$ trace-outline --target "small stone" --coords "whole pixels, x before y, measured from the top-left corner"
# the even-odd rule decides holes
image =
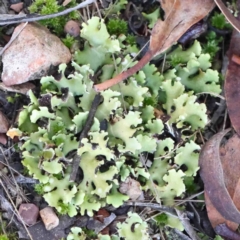
[[[136,200],[140,197],[142,193],[141,186],[139,182],[129,177],[126,180],[120,184],[119,191],[124,194],[127,194],[130,198],[131,199],[135,201]]]
[[[20,3],[13,4],[10,6],[10,10],[11,9],[18,13],[23,9],[23,2],[18,2]]]
[[[22,83],[27,82],[31,80],[35,80],[47,75],[49,70],[51,66],[56,66],[62,63],[66,63],[70,62],[71,58],[71,54],[69,50],[61,41],[58,37],[50,33],[48,29],[36,23],[28,23],[27,25],[13,42],[5,51],[3,54],[2,59],[3,64],[2,79],[5,85],[9,86]],[[13,36],[24,26],[21,23],[14,31]]]
[[[58,226],[59,222],[59,219],[51,207],[45,207],[44,209],[40,210],[40,215],[45,226],[46,230],[50,230]]]
[[[39,209],[35,204],[29,203],[23,203],[25,204],[21,204],[19,208],[19,215],[20,215],[22,219],[25,224],[30,226],[36,223],[39,213]]]
[[[64,27],[64,32],[74,37],[76,37],[80,35],[80,29],[79,24],[75,21],[71,20],[67,22]]]

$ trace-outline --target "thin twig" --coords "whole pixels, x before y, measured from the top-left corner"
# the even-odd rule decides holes
[[[28,23],[27,21],[20,29],[18,32],[13,35],[12,36],[9,42],[2,48],[0,52],[0,57],[4,52],[12,43],[18,36],[26,26]]]
[[[173,229],[173,232],[179,236],[181,240],[191,240],[191,238],[190,238],[183,233],[179,230],[177,229]]]
[[[6,176],[5,180],[9,182],[10,186],[11,184],[13,188],[16,188],[17,193],[20,194],[21,198],[25,200],[23,201],[26,201],[27,203],[28,200],[20,188],[15,179],[15,177],[13,173],[12,168],[8,168],[12,178],[10,181],[9,177]],[[8,159],[5,155],[1,147],[0,148],[0,149],[5,160],[7,164],[7,166],[11,166],[10,165],[8,161]],[[2,172],[3,177],[5,176]],[[12,182],[14,183],[11,183]]]
[[[53,18],[65,15],[78,9],[83,8],[95,2],[97,0],[87,0],[83,2],[74,7],[64,10],[60,12],[47,15],[27,15],[21,16],[17,15],[17,16],[14,15],[2,14],[0,20],[0,26],[2,25],[19,23],[26,22],[33,22],[41,20]]]
[[[179,219],[183,225],[185,230],[188,234],[192,240],[200,240],[200,239],[194,230],[190,223],[189,219],[187,217],[186,213],[177,209],[175,209],[177,213],[177,214],[179,217]]]
[[[32,236],[29,231],[24,222],[17,209],[6,188],[4,185],[4,184],[0,178],[0,183],[4,190],[7,196],[13,207],[15,211],[14,212],[18,217],[18,218],[22,223],[30,239],[33,240]]]
[[[97,109],[102,100],[102,96],[99,92],[98,94],[96,94],[94,99],[90,110],[84,127],[80,135],[79,140],[79,147],[81,147],[81,143],[82,139],[87,137],[88,133],[92,126]],[[75,153],[73,160],[72,167],[72,171],[70,175],[70,179],[68,179],[72,182],[75,181],[81,158],[78,154]]]
[[[127,201],[127,202],[123,204],[126,206],[131,206],[148,207],[154,209],[158,211],[161,211],[169,214],[175,217],[179,217],[178,216],[176,212],[175,209],[167,206],[162,206],[158,203],[143,202],[137,201],[135,202],[131,201]]]

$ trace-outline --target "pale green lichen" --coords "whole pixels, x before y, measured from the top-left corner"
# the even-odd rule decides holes
[[[30,103],[20,112],[18,134],[21,134],[23,164],[28,170],[30,175],[39,180],[44,198],[50,206],[55,207],[59,213],[66,214],[73,216],[79,213],[93,216],[93,213],[108,204],[118,207],[130,198],[118,191],[120,183],[130,176],[141,182],[143,190],[149,190],[158,202],[162,201],[167,205],[173,204],[175,197],[182,198],[186,190],[184,180],[197,174],[198,166],[198,153],[199,147],[187,136],[182,137],[183,142],[180,147],[170,138],[164,135],[165,131],[170,131],[176,126],[176,130],[182,132],[186,129],[191,132],[204,128],[207,122],[206,107],[203,103],[198,103],[193,91],[186,90],[185,86],[178,79],[184,69],[180,66],[161,74],[154,65],[148,64],[137,74],[131,77],[127,82],[123,82],[101,93],[103,99],[98,108],[91,128],[87,137],[82,139],[80,147],[77,137],[84,127],[96,93],[93,89],[92,77],[101,66],[100,79],[110,78],[118,72],[134,64],[128,53],[121,61],[120,54],[124,54],[126,47],[121,51],[119,41],[111,38],[106,29],[104,22],[95,16],[87,24],[83,24],[81,35],[86,41],[83,49],[75,54],[76,62],[72,62],[72,73],[66,76],[66,64],[61,64],[59,68],[60,80],[56,80],[53,76],[48,76],[41,79],[41,95],[38,100],[30,90]],[[137,215],[129,215],[129,219],[123,224],[119,224],[119,236],[124,237],[127,233],[134,237],[128,239],[147,239],[148,235],[145,223]],[[195,42],[191,50],[183,51],[179,49],[174,53],[185,59],[184,62],[191,73],[199,68],[190,61],[197,62],[204,72],[209,70],[210,65],[204,61],[199,45]],[[72,163],[72,155],[74,151],[82,158],[79,165],[81,179],[79,183],[69,181]],[[165,123],[154,115],[155,107],[161,107],[165,113],[169,115],[169,120]],[[95,54],[89,65],[85,55],[89,52]],[[148,155],[153,156],[147,168],[144,163]],[[130,222],[136,223],[135,231],[131,232]],[[115,68],[112,53],[116,54]],[[159,100],[161,93],[165,100],[161,102]],[[185,164],[186,170],[179,169]],[[96,40],[94,34],[100,35]],[[218,89],[216,81],[213,86]],[[209,87],[205,81],[204,87]],[[185,85],[192,90],[191,85]]]
[[[148,226],[146,222],[142,220],[140,216],[136,213],[132,213],[130,212],[128,213],[128,217],[123,223],[119,223],[117,224],[119,236],[125,239],[126,240],[139,239],[143,240],[147,240],[151,239],[148,232]]]

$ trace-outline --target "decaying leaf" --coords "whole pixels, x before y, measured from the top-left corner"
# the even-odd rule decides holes
[[[238,134],[239,136],[240,134],[240,120],[239,122],[240,116],[239,106],[240,100],[240,56],[240,47],[239,43],[240,37],[240,33],[235,30],[234,30],[232,34],[229,51],[229,63],[226,75],[225,81],[225,85],[224,87],[227,106],[227,107],[232,126]]]
[[[214,1],[210,0],[204,0],[200,1],[192,0],[187,0],[183,1],[179,0],[160,0],[161,6],[165,12],[165,21],[158,20],[153,29],[152,32],[149,49],[142,59],[134,66],[126,71],[107,81],[103,83],[95,85],[94,87],[96,91],[100,91],[108,88],[114,85],[132,75],[138,71],[151,60],[154,56],[159,54],[163,52],[171,46],[193,25],[202,19],[212,10],[215,5]]]
[[[213,1],[211,0],[195,1],[197,0],[187,0],[183,1],[179,0],[161,0],[161,6],[165,13],[165,21],[158,20],[153,29],[152,34],[150,41],[150,51],[157,55],[162,52],[166,50],[176,42],[190,27],[202,19],[212,10],[215,5]]]
[[[204,184],[206,194],[208,195],[210,200],[219,213],[227,220],[232,221],[236,223],[240,223],[240,213],[234,203],[231,197],[234,193],[232,191],[228,192],[224,179],[224,176],[230,173],[224,173],[219,151],[219,147],[222,139],[231,129],[228,129],[215,135],[204,145],[200,154],[200,174]],[[230,154],[232,153],[229,149],[225,154]],[[227,161],[223,161],[224,166],[227,165]],[[232,162],[236,159],[231,158]],[[236,162],[232,165],[235,166]],[[230,175],[233,175],[232,171]]]
[[[238,224],[231,221],[226,220],[217,210],[212,203],[209,198],[208,194],[205,192],[204,196],[205,200],[206,207],[209,220],[210,220],[211,224],[214,229],[219,225],[225,223],[231,230],[236,231],[237,227],[238,229]]]
[[[229,139],[225,145],[220,148],[220,153],[223,171],[224,177],[224,182],[230,196],[233,200],[233,202],[237,209],[240,210],[240,204],[239,200],[240,196],[240,157],[239,159],[240,153],[240,147],[239,149],[240,141],[240,137],[236,134]],[[220,214],[211,202],[206,192],[205,193],[205,201],[208,213],[209,220],[214,228],[220,224],[225,223],[230,229],[234,231],[238,228],[238,224],[234,223],[235,222],[228,221]]]

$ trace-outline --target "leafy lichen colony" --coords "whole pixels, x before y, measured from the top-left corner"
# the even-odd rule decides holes
[[[96,112],[93,123],[87,137],[82,140],[79,148],[78,137],[83,128],[96,93],[93,87],[92,77],[98,72],[98,80],[102,82],[134,65],[133,58],[138,51],[137,46],[128,44],[125,35],[110,36],[104,21],[97,17],[93,17],[86,23],[82,24],[81,36],[84,40],[84,48],[75,52],[72,64],[72,73],[67,72],[65,63],[59,66],[60,79],[56,79],[52,76],[42,77],[41,82],[41,94],[38,99],[31,91],[30,95],[31,103],[22,110],[19,116],[18,129],[14,129],[21,138],[23,163],[31,176],[39,181],[39,188],[46,202],[60,213],[74,216],[78,213],[92,216],[94,212],[107,205],[111,205],[117,208],[130,198],[119,192],[119,185],[130,176],[141,183],[142,190],[147,191],[159,202],[163,201],[164,205],[172,205],[176,196],[182,198],[187,190],[186,185],[187,180],[191,184],[198,170],[198,152],[200,148],[195,142],[196,132],[204,128],[207,123],[206,106],[198,101],[196,93],[220,94],[220,89],[218,72],[211,69],[210,55],[203,52],[200,44],[197,40],[186,51],[179,47],[167,55],[166,59],[170,67],[162,73],[153,64],[148,64],[140,71],[126,81],[100,93],[103,99]],[[137,214],[129,214],[127,221],[118,224],[118,237],[114,235],[112,239],[119,239],[124,236],[128,239],[149,239],[145,224]],[[69,182],[73,150],[81,157],[80,166],[80,180],[76,182]],[[179,221],[168,215],[165,224],[183,229]],[[85,234],[75,227],[67,239],[75,239],[74,235]],[[157,109],[162,110],[169,120],[163,121],[156,113]],[[131,221],[138,222],[133,233],[129,227]],[[181,134],[181,141],[176,144],[176,133]],[[106,236],[100,239],[110,239]]]

